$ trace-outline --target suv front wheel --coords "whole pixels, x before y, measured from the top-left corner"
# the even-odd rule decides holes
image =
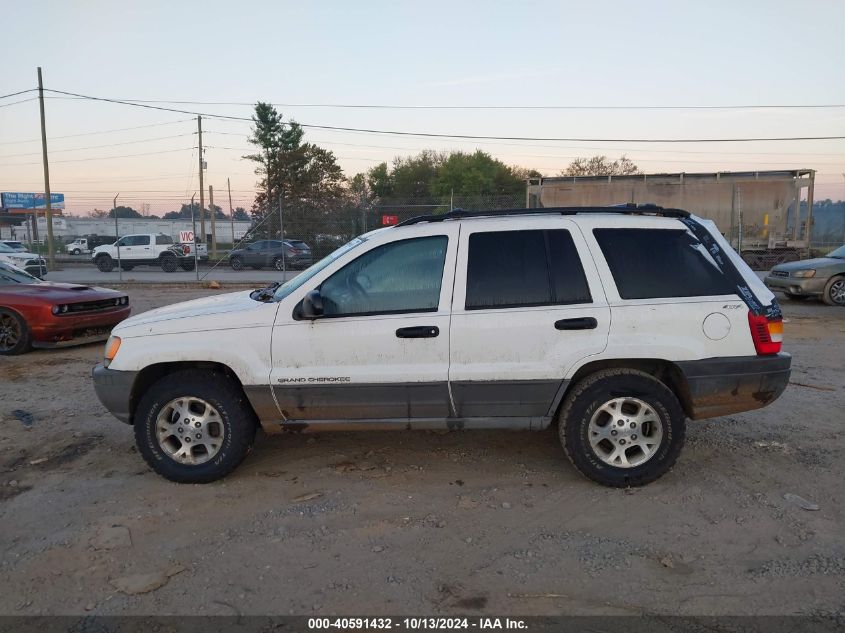
[[[649,374],[638,370],[621,368],[599,371],[581,380],[567,396],[559,416],[559,432],[561,441],[572,464],[586,477],[606,486],[617,487],[640,486],[656,480],[672,468],[683,445],[685,434],[685,414],[676,396],[667,386]]]
[[[152,385],[140,399],[134,421],[134,428],[137,445],[142,456],[155,471],[169,480],[181,483],[206,483],[222,478],[236,468],[251,450],[257,427],[257,419],[242,390],[223,374],[215,371],[185,370],[165,376]]]

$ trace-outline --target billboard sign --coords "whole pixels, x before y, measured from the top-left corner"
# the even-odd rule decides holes
[[[46,208],[44,193],[1,192],[0,195],[0,206],[7,209],[38,210]],[[51,207],[55,209],[64,209],[64,193],[51,193]]]

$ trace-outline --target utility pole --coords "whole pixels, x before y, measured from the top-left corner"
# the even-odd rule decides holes
[[[201,237],[204,242],[206,236],[205,229],[204,200],[204,185],[203,166],[204,162],[203,157],[202,132],[202,127],[201,123],[202,119],[200,115],[197,116],[198,132],[199,164],[199,178],[200,206],[199,211],[200,215]]]
[[[196,192],[192,195],[190,207],[191,213],[192,229],[194,240],[194,242],[192,246],[194,254],[194,260],[195,258],[194,266],[196,273],[196,278],[199,282],[198,255],[198,251],[196,233],[196,226],[194,210],[194,203]]]
[[[116,202],[119,196],[119,192],[113,199],[113,208],[112,213],[114,214],[115,226],[115,231],[117,242],[117,254],[119,274],[119,280],[122,281],[122,268],[121,264],[120,243],[121,238],[119,233],[118,224],[118,216],[116,208]]]
[[[235,240],[234,221],[233,208],[232,203],[231,192],[230,179],[227,177],[228,200],[229,198],[230,213],[232,248],[234,249]]]
[[[45,116],[45,111],[43,90],[42,73],[41,67],[37,68],[41,132],[44,179],[45,198],[47,231],[48,253],[48,267],[50,271],[55,270],[54,243],[50,185]]]
[[[211,223],[212,245],[212,257],[216,262],[217,256],[216,227],[216,213],[213,200],[213,186],[209,185],[209,202]]]

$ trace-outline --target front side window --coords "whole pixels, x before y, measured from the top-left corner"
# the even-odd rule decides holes
[[[737,292],[706,251],[698,239],[686,230],[652,229],[594,229],[594,235],[604,255],[616,283],[621,299],[641,299],[733,295]]]
[[[411,312],[435,312],[438,308],[448,240],[447,236],[433,236],[398,241],[376,247],[349,263],[323,282],[320,288],[325,316],[343,316]]]
[[[569,231],[561,229],[543,230],[481,232],[470,235],[469,242],[465,309],[472,310],[590,303],[591,299],[583,267]]]

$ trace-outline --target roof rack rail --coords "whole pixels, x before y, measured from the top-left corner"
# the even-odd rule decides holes
[[[624,203],[626,204],[598,207],[594,206],[574,207],[562,207],[519,209],[493,210],[489,211],[466,211],[462,209],[455,209],[444,214],[434,215],[424,215],[413,217],[394,226],[406,226],[424,222],[439,222],[466,218],[483,217],[493,217],[531,215],[560,215],[601,214],[614,213],[630,215],[657,215],[667,217],[680,218],[689,217],[690,213],[683,210],[671,208],[665,208],[650,203],[644,204]]]

